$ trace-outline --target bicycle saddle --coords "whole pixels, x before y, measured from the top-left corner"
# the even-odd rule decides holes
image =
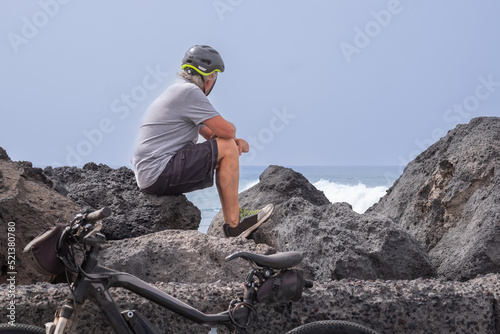
[[[293,267],[299,264],[303,258],[302,253],[295,251],[290,251],[292,252],[287,252],[269,255],[263,255],[247,252],[237,252],[230,255],[225,258],[226,263],[227,262],[237,258],[242,258],[249,261],[253,262],[259,266],[263,267],[267,267],[275,269],[284,269]]]

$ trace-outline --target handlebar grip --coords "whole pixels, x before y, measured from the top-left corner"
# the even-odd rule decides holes
[[[110,208],[108,207],[104,207],[100,209],[91,213],[87,214],[86,218],[87,220],[96,221],[103,219],[110,216],[111,214],[112,213]]]

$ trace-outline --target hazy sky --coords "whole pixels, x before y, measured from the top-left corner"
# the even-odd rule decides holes
[[[250,143],[252,151],[241,159],[242,165],[405,165],[420,152],[457,125],[478,116],[500,116],[500,2],[492,0],[472,1],[385,0],[381,1],[323,0],[206,0],[88,1],[50,0],[28,1],[0,0],[0,79],[0,144],[14,160],[28,160],[37,165],[81,165],[90,161],[116,166],[128,166],[141,118],[148,106],[176,77],[184,51],[194,44],[208,44],[220,51],[226,64],[226,71],[220,75],[210,99],[218,111],[237,126],[237,135]]]

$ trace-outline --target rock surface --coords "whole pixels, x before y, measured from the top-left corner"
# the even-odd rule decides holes
[[[301,174],[283,167],[271,166],[262,173],[258,184],[240,194],[239,198],[241,207],[256,208],[261,207],[269,203],[274,203],[275,209],[273,216],[256,230],[253,236],[254,242],[267,244],[281,252],[294,250],[304,253],[309,269],[317,280],[349,278],[370,279],[410,279],[435,276],[436,272],[425,250],[418,242],[389,219],[377,214],[363,215],[355,213],[347,203],[330,203],[321,191],[317,190]],[[207,234],[222,237],[223,216],[220,212],[214,219]]]
[[[424,333],[441,334],[491,334],[500,333],[498,307],[500,292],[498,282],[500,275],[488,275],[465,283],[426,279],[420,279],[408,281],[381,281],[343,280],[318,283],[311,289],[305,292],[301,301],[292,304],[284,303],[269,306],[257,305],[258,324],[247,333],[270,334],[283,333],[301,324],[325,319],[347,320],[373,328],[381,334],[420,334]],[[218,313],[226,310],[230,300],[242,295],[244,291],[242,283],[218,283],[207,284],[155,283],[155,287],[206,313]],[[55,309],[68,295],[67,285],[50,285],[44,282],[29,286],[19,286],[16,293],[16,322],[42,326],[46,322],[52,321]],[[179,316],[143,299],[121,289],[114,289],[111,294],[122,309],[136,309],[158,327],[161,333],[208,333],[208,328],[187,321]],[[72,332],[76,334],[106,334],[112,331],[94,304],[86,303],[80,312]],[[6,310],[7,293],[5,286],[0,286],[0,309]],[[223,328],[219,328],[219,333],[230,333]]]
[[[401,228],[411,234],[425,246],[439,274],[449,279],[468,280],[480,274],[500,273],[500,118],[486,117],[473,119],[469,124],[459,125],[444,137],[421,154],[405,168],[404,173],[389,190],[387,195],[368,211],[393,219]]]
[[[147,282],[153,283],[157,282],[210,283],[218,281],[233,282],[241,280],[247,275],[251,268],[246,261],[240,259],[226,262],[225,257],[236,252],[245,251],[263,254],[273,254],[277,252],[268,246],[263,244],[256,245],[253,241],[245,239],[232,240],[212,237],[197,231],[167,230],[139,237],[108,242],[100,255],[101,263],[105,266],[119,271],[132,272],[136,276]]]
[[[95,210],[105,206],[110,207],[113,213],[106,221],[103,230],[108,239],[120,239],[139,236],[168,229],[198,229],[201,219],[201,213],[184,195],[160,197],[143,193],[137,187],[133,171],[125,167],[114,169],[102,164],[88,163],[82,168],[71,167],[45,168],[44,172],[53,183],[56,190],[83,208],[90,208]]]
[[[0,283],[6,282],[8,272],[18,272],[16,279],[18,284],[29,284],[45,280],[45,276],[39,274],[33,269],[29,257],[22,251],[26,244],[39,234],[59,221],[69,221],[75,213],[79,211],[79,207],[65,197],[51,190],[51,182],[44,175],[41,169],[32,167],[31,163],[25,162],[12,162],[4,150],[0,148],[0,228],[0,260],[1,268]],[[15,243],[15,255],[9,248],[9,237],[11,237],[10,241]],[[12,260],[14,255],[15,266],[10,267],[7,261]]]

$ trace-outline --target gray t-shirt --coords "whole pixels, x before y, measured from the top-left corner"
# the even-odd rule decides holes
[[[198,139],[198,133],[203,121],[220,115],[214,108],[200,88],[185,78],[180,78],[157,98],[147,110],[142,122],[131,162],[134,168],[136,179],[139,187],[143,189],[152,186],[166,166],[171,157],[175,155],[179,150],[189,143],[195,144]]]

